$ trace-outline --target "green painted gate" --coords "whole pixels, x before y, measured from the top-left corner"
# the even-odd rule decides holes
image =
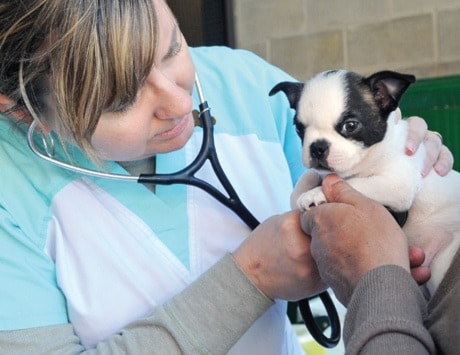
[[[428,122],[429,129],[440,132],[443,135],[444,143],[453,152],[455,161],[454,166],[456,170],[460,171],[460,75],[454,76],[425,79],[420,79],[408,89],[404,95],[400,105],[404,117],[415,115],[423,118]]]

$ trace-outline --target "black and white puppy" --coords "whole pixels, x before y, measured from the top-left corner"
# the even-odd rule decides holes
[[[293,194],[299,208],[304,210],[327,201],[320,186],[305,192],[305,186],[319,185],[318,171],[325,173],[335,173],[348,181],[352,187],[396,212],[409,211],[408,217],[403,229],[409,239],[410,244],[422,247],[426,254],[425,264],[429,266],[432,276],[427,286],[431,295],[438,286],[460,244],[460,173],[453,171],[443,178],[432,171],[425,179],[421,175],[425,151],[423,143],[414,156],[405,155],[405,142],[407,135],[407,122],[401,119],[401,113],[398,107],[399,101],[406,90],[415,81],[415,77],[390,71],[382,71],[367,77],[346,70],[335,70],[320,73],[305,83],[282,82],[271,89],[270,96],[282,90],[286,95],[292,108],[296,110],[295,123],[297,131],[303,143],[303,163],[310,169],[299,181]]]

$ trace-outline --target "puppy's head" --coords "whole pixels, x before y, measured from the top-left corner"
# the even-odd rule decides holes
[[[365,156],[368,148],[382,141],[386,133],[388,116],[397,108],[400,99],[411,83],[415,82],[415,77],[390,71],[381,71],[368,77],[364,77],[356,73],[343,70],[321,72],[305,83],[291,82],[284,82],[277,84],[270,92],[270,96],[282,90],[289,100],[291,108],[296,110],[294,123],[303,145],[303,162],[308,167],[333,171],[341,175],[347,175]]]

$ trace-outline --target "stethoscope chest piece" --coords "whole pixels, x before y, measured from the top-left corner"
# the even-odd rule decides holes
[[[204,127],[203,122],[204,121],[200,118],[200,114],[201,114],[198,110],[194,109],[192,112],[192,113],[194,120],[194,126],[197,127]],[[214,125],[216,124],[216,120],[214,116],[211,116],[211,124]]]

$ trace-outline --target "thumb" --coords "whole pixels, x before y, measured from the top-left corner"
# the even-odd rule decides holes
[[[344,203],[352,205],[357,205],[362,199],[366,197],[349,185],[346,181],[334,174],[330,174],[324,179],[323,184],[323,191],[325,195],[328,202],[333,202]]]

